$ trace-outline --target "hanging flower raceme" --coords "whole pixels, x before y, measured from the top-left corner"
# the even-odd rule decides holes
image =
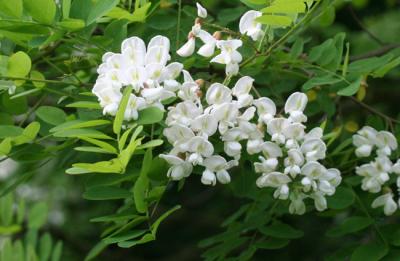
[[[210,61],[214,63],[224,64],[225,66],[226,75],[232,76],[238,74],[239,70],[239,64],[242,60],[242,56],[237,49],[241,47],[243,43],[240,39],[221,39],[221,34],[218,30],[212,34],[202,29],[200,18],[207,18],[207,10],[198,3],[197,4],[197,12],[198,18],[196,19],[191,31],[188,34],[187,41],[177,50],[177,54],[182,57],[188,57],[194,54],[196,45],[196,39],[199,38],[203,44],[197,52],[200,55],[208,58],[213,56],[217,48],[221,52]],[[261,35],[259,32],[253,32]]]
[[[324,211],[327,207],[327,202],[325,197],[333,195],[337,187],[341,181],[340,171],[333,168],[328,169],[317,161],[324,159],[326,154],[326,146],[322,138],[322,128],[314,128],[307,133],[303,124],[307,119],[303,112],[307,104],[307,95],[298,92],[290,95],[286,102],[284,110],[289,116],[288,118],[280,116],[276,116],[276,107],[272,100],[265,97],[255,100],[254,104],[257,108],[257,112],[259,117],[258,122],[267,129],[268,140],[262,143],[259,157],[260,161],[255,163],[255,171],[262,174],[257,180],[257,184],[260,188],[267,187],[275,189],[274,193],[274,197],[278,199],[290,201],[289,212],[296,214],[304,214],[306,210],[304,200],[310,198],[314,200],[315,208],[319,211]]]
[[[356,168],[356,174],[363,177],[361,184],[362,189],[371,193],[378,193],[383,191],[383,194],[375,199],[372,204],[372,208],[383,207],[385,215],[392,215],[397,209],[400,204],[394,201],[394,195],[390,187],[391,183],[391,176],[395,175],[397,190],[400,191],[400,159],[397,159],[396,163],[393,163],[391,159],[392,152],[396,150],[398,146],[397,140],[392,133],[385,131],[378,131],[369,126],[365,126],[353,136],[353,144],[356,148],[355,153],[358,158],[365,158],[373,156],[373,160]]]
[[[161,102],[169,98],[176,96],[176,92],[180,89],[181,85],[177,80],[183,68],[182,64],[175,62],[168,64],[170,57],[169,53],[170,47],[170,43],[169,39],[163,36],[156,36],[150,40],[147,48],[142,39],[135,37],[128,38],[122,42],[121,49],[121,53],[106,53],[103,57],[103,62],[97,70],[99,75],[92,91],[98,98],[104,114],[115,115],[122,97],[122,89],[127,86],[132,86],[132,91],[125,114],[125,120],[138,119],[138,111],[155,105],[164,111],[164,107]]]

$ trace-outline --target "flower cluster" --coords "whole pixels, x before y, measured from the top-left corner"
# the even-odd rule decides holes
[[[170,49],[170,43],[169,39],[163,36],[156,36],[150,40],[147,49],[142,39],[135,37],[128,38],[122,42],[121,53],[114,53],[108,52],[103,55],[102,62],[97,71],[99,75],[92,91],[98,98],[104,114],[115,115],[122,97],[122,88],[128,86],[132,86],[132,91],[125,114],[125,120],[138,119],[138,111],[148,107],[155,106],[164,109],[162,101],[175,96],[175,92],[179,89],[181,84],[176,80],[181,73],[183,68],[182,64],[175,62],[167,64],[170,59],[169,51]]]
[[[220,32],[218,30],[212,35],[202,28],[200,19],[196,19],[195,23],[188,35],[188,40],[181,48],[177,50],[177,54],[182,57],[186,57],[190,56],[194,53],[196,45],[196,39],[199,38],[203,44],[197,51],[198,54],[204,57],[212,57],[217,49],[221,52],[210,61],[212,62],[226,65],[226,75],[232,76],[237,74],[239,70],[239,64],[242,60],[242,55],[236,50],[241,47],[243,43],[240,39],[230,39],[222,40]],[[241,33],[249,36],[255,41],[260,40],[264,34],[261,27],[261,24],[254,20],[262,14],[257,11],[248,11],[241,18],[239,26]],[[207,18],[207,11],[201,5],[197,3],[198,13],[198,18]]]
[[[306,210],[304,199],[309,198],[313,199],[315,206],[318,211],[324,211],[327,207],[327,202],[325,196],[330,196],[334,194],[337,186],[341,183],[340,170],[333,168],[328,169],[317,161],[325,159],[326,153],[326,146],[322,138],[323,130],[318,127],[306,132],[303,123],[307,122],[307,118],[303,113],[307,103],[307,96],[302,93],[294,93],[287,99],[284,110],[288,117],[276,116],[276,107],[272,100],[265,98],[261,98],[255,102],[260,123],[265,127],[270,140],[266,141],[259,140],[252,151],[248,151],[250,154],[255,153],[262,153],[259,157],[260,161],[255,163],[255,171],[262,174],[257,181],[257,187],[270,187],[275,189],[274,197],[283,200],[290,199],[289,211],[294,214],[303,214]]]
[[[400,199],[397,205],[394,199],[394,195],[389,187],[382,188],[384,185],[390,182],[390,174],[398,174],[396,183],[399,191],[400,185],[400,158],[394,165],[390,158],[392,152],[396,150],[398,146],[396,139],[392,133],[385,131],[378,131],[373,128],[368,126],[365,126],[353,136],[353,144],[356,148],[355,153],[357,157],[361,158],[374,156],[373,160],[356,168],[356,174],[363,177],[361,189],[373,193],[377,193],[383,190],[386,192],[374,200],[372,204],[372,208],[384,207],[384,212],[386,215],[390,215],[394,213],[400,205]]]
[[[322,128],[316,128],[307,133],[303,124],[307,119],[303,112],[307,102],[307,96],[302,93],[294,93],[288,99],[285,106],[285,112],[289,118],[277,116],[276,104],[270,99],[266,97],[255,99],[250,93],[254,81],[251,77],[245,76],[238,80],[232,89],[220,83],[213,83],[208,87],[204,100],[199,95],[200,87],[194,84],[189,95],[178,94],[182,101],[175,106],[168,109],[168,115],[166,121],[168,128],[164,129],[164,134],[173,148],[168,154],[161,155],[171,166],[168,172],[168,176],[175,181],[189,176],[192,172],[194,166],[200,166],[204,168],[201,180],[204,185],[215,185],[217,181],[223,184],[229,183],[231,179],[228,170],[239,163],[245,145],[248,155],[261,154],[259,158],[261,162],[255,163],[255,171],[263,174],[257,181],[258,187],[271,187],[276,189],[274,195],[277,199],[291,199],[290,213],[303,214],[305,210],[304,199],[309,197],[314,199],[316,208],[321,211],[327,208],[325,196],[334,194],[336,188],[341,181],[340,172],[336,169],[327,169],[317,161],[325,158],[326,146],[322,139]],[[215,154],[213,140],[222,141],[223,145],[223,155]]]

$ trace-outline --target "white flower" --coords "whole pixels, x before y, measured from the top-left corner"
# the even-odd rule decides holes
[[[392,133],[385,131],[380,131],[376,136],[376,144],[379,149],[378,151],[378,155],[387,155],[387,156],[391,155],[391,152],[397,149],[398,146],[397,141],[395,137]]]
[[[307,192],[311,190],[311,189],[316,190],[317,188],[317,181],[323,177],[326,173],[326,168],[318,162],[314,161],[309,161],[311,162],[308,162],[303,166],[301,170],[301,174],[305,176],[301,179],[301,183],[303,187],[304,192]]]
[[[192,101],[194,102],[199,100],[198,92],[199,90],[199,86],[194,82],[184,82],[180,88],[180,89],[178,92],[178,97],[183,100],[186,101]]]
[[[295,149],[291,149],[287,152],[288,156],[285,158],[284,163],[285,167],[284,172],[286,174],[290,174],[292,178],[295,178],[301,171],[301,167],[304,163],[304,159],[303,155],[300,150]]]
[[[314,204],[317,211],[325,211],[323,210],[327,209],[327,202],[325,197],[324,194],[318,191],[319,192],[314,192],[311,196],[314,200]]]
[[[203,159],[209,157],[213,154],[214,150],[214,148],[212,144],[206,139],[203,137],[198,136],[191,138],[187,143],[187,150],[191,153],[189,157],[188,156],[188,161],[192,163],[194,165],[202,164],[203,163]]]
[[[177,124],[173,124],[168,128],[164,129],[163,133],[166,138],[167,138],[168,142],[174,146],[175,147],[179,147],[178,145],[186,142],[195,136],[192,130],[189,128],[183,125]]]
[[[219,120],[219,124],[218,129],[221,134],[223,134],[227,131],[229,127],[234,127],[237,121],[239,113],[239,109],[237,104],[235,103],[223,103],[216,108],[212,111],[212,115],[213,115]]]
[[[292,94],[291,94],[287,100],[285,104],[285,113],[290,114],[289,120],[293,121],[294,122],[303,122],[307,121],[307,118],[303,113],[308,101],[307,95],[303,94],[305,93],[296,92]]]
[[[291,193],[290,198],[291,202],[289,206],[289,211],[292,215],[293,214],[301,215],[305,213],[306,209],[304,202],[305,195],[303,193],[295,192],[293,193]]]
[[[180,180],[190,175],[193,169],[192,164],[176,156],[172,155],[160,154],[159,158],[162,158],[168,162],[171,166],[167,173],[167,176],[171,178],[173,180]]]
[[[311,129],[309,132],[305,134],[304,139],[304,140],[313,139],[322,139],[323,135],[323,132],[322,128],[318,127],[314,127],[316,128]]]
[[[256,182],[257,186],[261,188],[263,187],[267,187],[278,188],[290,182],[291,180],[288,175],[278,172],[272,172],[268,173],[264,173],[261,177],[258,178]]]
[[[259,17],[262,16],[262,13],[257,11],[251,10],[247,12],[241,17],[239,24],[239,29],[241,34],[245,34],[249,36],[255,41],[260,40],[262,37],[264,33],[262,30],[262,25],[254,20]]]
[[[106,88],[101,90],[96,94],[98,97],[100,104],[103,108],[103,114],[109,114],[113,116],[115,116],[118,110],[119,104],[122,98],[122,94],[121,93],[118,89],[114,88]]]
[[[207,10],[197,2],[196,4],[197,8],[197,13],[198,17],[205,18],[207,17]]]
[[[181,124],[185,126],[189,126],[196,117],[201,115],[202,111],[196,104],[191,101],[183,101],[185,102],[178,103],[176,107],[171,108],[168,113],[166,120],[166,124],[169,125],[177,123]]]
[[[202,174],[206,177],[211,177],[211,175],[209,172],[213,173],[213,174],[221,184],[225,184],[230,183],[231,179],[229,174],[227,170],[233,167],[238,165],[238,163],[236,160],[228,162],[227,163],[226,159],[221,156],[217,155],[214,155],[210,157],[205,159],[202,165],[206,168],[205,172],[207,172],[206,174]],[[207,179],[205,178],[205,180],[209,180]],[[215,185],[215,183],[212,184]]]
[[[263,122],[264,124],[268,125],[269,121],[273,119],[276,113],[276,106],[274,102],[270,99],[266,97],[263,97],[256,100],[254,100],[253,104],[255,105],[257,109],[257,113],[259,117],[259,122]]]
[[[398,175],[400,175],[400,160],[399,158],[395,164],[393,164],[391,172],[393,172]]]
[[[204,44],[202,47],[200,47],[197,53],[202,56],[206,57],[210,57],[214,54],[217,41],[211,34],[206,31],[202,30],[200,30],[198,34],[198,36]]]
[[[195,38],[193,37],[189,37],[188,41],[179,49],[177,50],[177,54],[182,57],[188,57],[192,55],[194,53],[195,49]]]
[[[307,161],[315,161],[320,159],[324,159],[326,155],[326,148],[327,150],[325,143],[320,139],[308,139],[304,141],[304,142],[301,146],[301,150],[306,157]]]
[[[196,117],[191,123],[191,127],[194,131],[198,132],[207,136],[212,136],[217,131],[218,127],[218,123],[217,119],[213,116],[209,114],[203,114],[201,115]]]
[[[370,164],[365,164],[357,167],[356,170],[356,174],[363,177],[362,184],[361,188],[366,191],[368,191],[372,193],[376,193],[380,191],[382,186],[385,182],[389,180],[389,175],[385,172],[381,172],[376,168],[376,164],[374,164],[368,163]]]
[[[138,111],[142,109],[146,106],[146,102],[144,98],[135,96],[134,94],[131,94],[129,99],[127,107],[125,111],[124,118],[127,120],[131,120],[131,119],[135,120],[138,119],[139,113],[138,115]]]
[[[328,195],[333,195],[335,192],[336,188],[341,182],[342,178],[339,170],[334,168],[329,168],[331,169],[327,169],[326,173],[320,179],[318,187],[320,191]]]
[[[239,79],[232,90],[232,94],[237,98],[240,109],[242,107],[246,107],[252,104],[253,100],[253,96],[249,94],[250,91],[253,85],[254,79],[248,76],[244,76]]]
[[[376,142],[377,131],[374,129],[368,126],[364,126],[362,129],[357,132],[357,134],[353,135],[353,145],[357,147],[355,153],[357,157],[367,157],[371,155],[372,150],[375,146]]]
[[[372,208],[377,208],[383,206],[384,208],[384,212],[387,216],[391,215],[396,211],[398,206],[397,205],[393,198],[393,194],[391,193],[387,193],[385,194],[380,196],[375,199],[372,203]]]
[[[228,103],[232,101],[232,97],[231,90],[227,87],[222,84],[218,83],[213,83],[208,89],[206,95],[206,100],[209,105],[216,105],[226,103]]]
[[[285,129],[289,126],[290,122],[287,119],[283,118],[274,118],[269,121],[267,127],[267,131],[271,136],[271,140],[279,144],[284,144],[286,140],[286,136],[284,134]]]
[[[214,173],[211,171],[206,169],[202,174],[201,181],[204,185],[210,185],[215,186],[217,181],[215,173]]]
[[[240,128],[236,127],[228,130],[224,133],[222,137],[222,141],[224,141],[224,150],[227,155],[239,159],[240,157],[242,147],[239,141],[247,137],[245,135],[243,132]]]
[[[213,62],[223,64],[240,63],[242,60],[242,56],[237,50],[238,48],[242,46],[242,41],[237,39],[233,39],[231,40],[220,40],[217,42],[217,46],[220,50],[221,48],[221,53],[212,59],[211,62]]]

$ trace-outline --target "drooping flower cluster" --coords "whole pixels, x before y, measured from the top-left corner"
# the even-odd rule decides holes
[[[386,186],[390,181],[391,174],[397,174],[396,186],[400,193],[400,160],[399,158],[395,164],[391,161],[390,157],[393,151],[397,150],[398,144],[396,138],[392,133],[385,131],[378,131],[369,126],[365,126],[353,136],[353,144],[356,148],[355,153],[357,157],[364,158],[374,156],[373,160],[356,168],[356,174],[363,177],[361,189],[373,193],[377,193],[383,190],[385,193],[374,200],[372,204],[372,208],[383,207],[385,215],[390,215],[394,213],[400,205],[400,198],[398,203],[395,202],[392,190]]]
[[[108,52],[104,54],[102,59],[103,63],[99,67],[97,71],[99,75],[92,91],[98,98],[104,114],[115,115],[122,97],[122,89],[128,85],[132,86],[132,91],[125,114],[125,120],[138,119],[138,111],[148,107],[155,106],[164,109],[162,101],[175,96],[175,92],[180,88],[181,84],[176,80],[181,73],[183,66],[182,64],[175,62],[167,64],[170,59],[169,51],[170,49],[170,43],[169,39],[163,36],[156,36],[150,40],[147,49],[143,40],[137,37],[132,37],[123,41],[121,47],[121,53],[114,53]]]
[[[197,52],[200,55],[204,57],[212,57],[217,49],[221,52],[210,61],[212,62],[226,65],[226,75],[236,75],[239,70],[239,64],[242,60],[242,55],[236,50],[241,47],[243,43],[240,39],[228,39],[222,40],[220,32],[217,31],[212,35],[201,27],[201,19],[196,19],[195,23],[188,35],[188,40],[181,48],[177,50],[177,54],[182,57],[186,57],[190,56],[194,53],[196,45],[196,39],[198,38],[204,43]],[[207,13],[206,9],[197,3],[198,13],[198,18],[207,18]],[[250,30],[249,23],[251,22],[245,22],[244,28]]]
[[[308,197],[314,199],[316,208],[321,211],[327,208],[325,196],[334,194],[336,186],[341,182],[340,172],[336,169],[327,169],[317,161],[325,158],[326,146],[322,139],[322,128],[316,128],[307,133],[303,124],[307,119],[303,112],[307,102],[307,96],[302,93],[295,93],[290,96],[285,105],[285,113],[290,116],[286,118],[276,116],[277,110],[274,102],[265,96],[255,100],[250,93],[254,81],[251,77],[245,76],[238,80],[232,89],[220,83],[214,83],[209,86],[203,99],[198,95],[200,91],[199,86],[192,85],[191,95],[178,95],[183,100],[175,106],[168,109],[168,115],[166,121],[168,128],[164,129],[164,134],[173,148],[169,154],[161,155],[171,166],[167,175],[174,180],[179,180],[188,176],[192,173],[194,165],[204,167],[201,180],[204,185],[215,185],[217,181],[223,184],[230,182],[231,178],[228,172],[230,168],[237,165],[244,150],[241,146],[245,145],[247,153],[251,155],[260,153],[260,162],[255,163],[255,170],[263,175],[257,180],[258,187],[271,187],[276,189],[274,195],[277,199],[291,199],[290,213],[303,214],[305,210],[304,199]],[[215,154],[216,143],[211,140],[221,141],[223,146],[222,154]],[[218,139],[209,139],[213,136]]]
[[[322,138],[323,130],[318,127],[306,132],[303,123],[307,122],[307,118],[303,113],[307,103],[307,96],[302,93],[293,93],[286,102],[284,110],[288,117],[276,116],[276,107],[272,100],[264,97],[255,102],[260,123],[266,128],[270,141],[258,141],[253,151],[249,151],[249,153],[262,153],[259,157],[260,161],[255,163],[255,171],[262,174],[257,181],[257,186],[275,188],[274,197],[279,199],[291,201],[289,208],[290,212],[296,214],[303,214],[306,210],[304,199],[309,198],[313,199],[315,207],[319,211],[324,211],[327,207],[327,202],[325,196],[330,196],[334,194],[337,186],[341,183],[340,170],[333,168],[328,169],[317,161],[325,159],[326,153],[326,146]]]

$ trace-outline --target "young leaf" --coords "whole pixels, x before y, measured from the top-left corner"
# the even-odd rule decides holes
[[[363,76],[359,76],[357,79],[348,86],[338,91],[338,95],[345,96],[351,96],[357,93],[361,85],[361,82],[363,78]]]
[[[160,122],[163,118],[164,112],[158,108],[156,107],[150,107],[143,110],[139,111],[139,117],[136,123],[139,125],[143,125],[152,124]]]
[[[134,186],[133,190],[134,196],[134,200],[136,208],[139,213],[144,213],[147,211],[146,192],[148,190],[149,182],[147,175],[149,170],[151,166],[152,158],[152,152],[150,148],[149,150],[147,150],[144,156],[142,167],[139,177],[135,183]]]
[[[51,125],[58,125],[64,123],[66,119],[66,115],[64,111],[59,108],[50,106],[40,106],[36,111],[36,116],[45,122]]]
[[[344,222],[333,228],[327,231],[326,235],[330,237],[340,237],[345,235],[348,234],[354,233],[364,229],[371,225],[374,221],[372,219],[365,217],[352,217],[345,219]]]
[[[272,26],[286,27],[292,24],[292,18],[288,16],[276,15],[262,15],[262,16],[257,18],[256,21],[262,24],[264,24]]]
[[[118,111],[115,117],[113,126],[113,130],[115,134],[119,135],[121,131],[122,125],[124,119],[124,115],[129,101],[132,90],[132,87],[129,86],[124,89],[123,96],[119,106]]]
[[[54,0],[24,0],[24,7],[29,13],[33,18],[35,20],[41,23],[46,24],[52,24],[55,16],[56,14],[56,5]]]

